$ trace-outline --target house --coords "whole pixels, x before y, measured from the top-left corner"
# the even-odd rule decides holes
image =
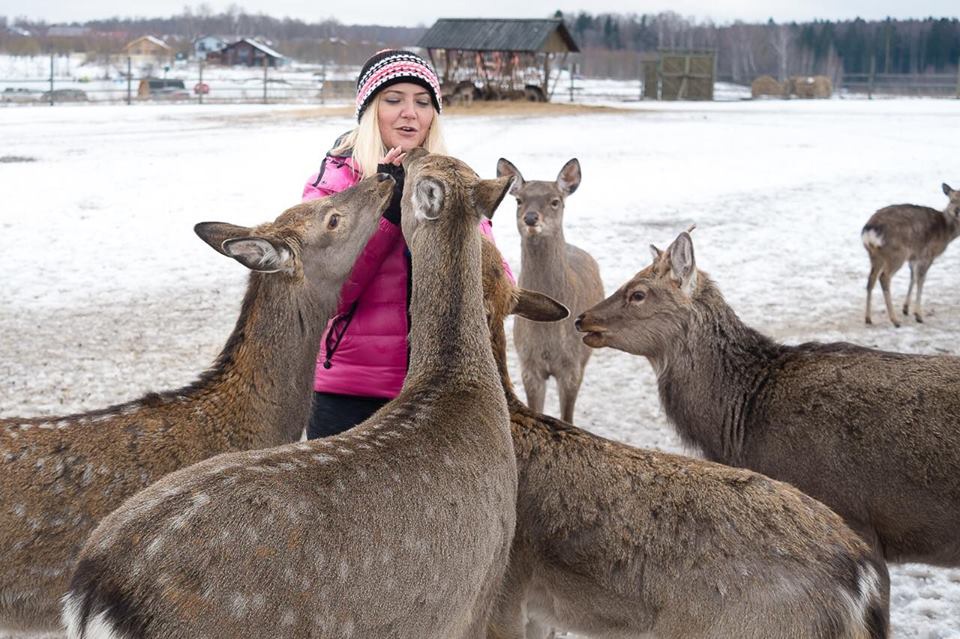
[[[244,38],[235,42],[228,44],[216,54],[212,52],[207,55],[208,61],[229,66],[243,66],[260,67],[265,66],[274,67],[282,65],[286,60],[284,56],[263,43],[251,38]]]
[[[194,39],[193,44],[194,57],[198,60],[206,60],[209,53],[221,51],[227,44],[226,40],[218,36],[209,35],[205,35]]]
[[[136,67],[144,67],[149,68],[169,66],[173,63],[175,51],[161,39],[151,35],[147,35],[136,39],[124,46],[123,55],[130,58],[132,64]]]

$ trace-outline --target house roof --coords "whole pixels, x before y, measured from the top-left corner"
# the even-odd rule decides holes
[[[262,43],[256,40],[249,38],[244,38],[226,45],[225,50],[232,48],[242,43],[246,43],[261,51],[268,56],[280,59],[285,58],[285,56]]]
[[[561,19],[439,19],[421,38],[416,46],[429,49],[455,49],[473,51],[555,52],[579,52],[579,48]]]
[[[136,39],[127,44],[125,48],[129,48],[143,41],[161,48],[165,50],[172,51],[172,48],[162,40],[152,35],[147,35]]]

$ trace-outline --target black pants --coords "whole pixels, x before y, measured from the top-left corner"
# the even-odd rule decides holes
[[[307,439],[313,439],[332,436],[345,431],[364,421],[390,400],[385,398],[353,396],[315,392],[314,395],[312,411],[307,431]]]

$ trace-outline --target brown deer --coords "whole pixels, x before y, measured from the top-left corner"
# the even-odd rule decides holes
[[[458,160],[414,150],[405,158],[406,179],[402,204],[402,231],[412,254],[411,345],[409,371],[401,394],[362,424],[339,436],[256,451],[223,455],[166,477],[130,499],[96,528],[81,553],[64,609],[71,637],[89,636],[95,630],[131,637],[374,637],[455,639],[483,637],[507,560],[515,522],[516,472],[505,399],[490,348],[482,296],[480,215],[491,215],[509,187],[509,179],[483,180]]]
[[[525,637],[544,637],[536,622],[591,636],[618,637],[655,636],[659,639],[734,638],[740,639],[851,638],[885,638],[887,613],[879,583],[886,578],[885,565],[870,558],[870,550],[832,511],[788,485],[743,469],[637,448],[592,435],[569,424],[527,409],[515,396],[506,366],[505,314],[519,313],[536,322],[566,318],[566,309],[548,297],[516,288],[504,276],[497,250],[485,242],[484,283],[492,342],[509,408],[518,474],[517,523],[507,576],[488,636],[492,639],[522,639],[524,616],[531,618]]]
[[[655,261],[601,303],[582,314],[576,324],[592,347],[606,346],[647,357],[657,374],[661,405],[685,442],[697,446],[709,460],[751,469],[793,485],[832,508],[871,545],[877,557],[899,562],[915,561],[944,566],[960,566],[960,358],[883,352],[845,343],[809,343],[793,346],[779,344],[742,323],[707,275],[697,269],[690,235],[683,232],[664,253],[653,247]]]
[[[900,325],[891,303],[890,280],[906,261],[909,265],[911,276],[907,294],[902,308],[904,316],[908,316],[912,290],[916,287],[916,301],[914,307],[914,316],[917,322],[923,322],[922,303],[922,292],[926,275],[932,263],[960,233],[960,193],[944,183],[941,188],[950,200],[943,212],[929,207],[906,204],[894,205],[883,208],[874,213],[862,229],[861,238],[869,257],[871,266],[868,278],[865,323],[871,324],[871,300],[873,287],[879,277],[888,316],[896,328]]]
[[[555,181],[525,181],[517,168],[502,157],[497,164],[497,176],[513,176],[515,180],[510,192],[517,200],[517,224],[521,237],[521,269],[518,285],[526,289],[546,294],[568,307],[575,314],[603,299],[604,293],[598,264],[586,251],[564,241],[563,220],[566,198],[577,190],[581,181],[580,165],[577,159],[571,159],[562,168]],[[569,422],[573,420],[576,400],[591,350],[582,344],[572,322],[535,323],[518,316],[514,324],[514,342],[521,365],[521,374],[528,405],[536,412],[543,412],[547,379],[552,376],[556,379],[562,419]]]
[[[329,315],[335,310],[339,289],[389,201],[393,181],[384,176],[367,180],[337,196],[294,206],[272,222],[252,229],[220,223],[199,223],[195,232],[219,252],[240,262],[252,271],[240,316],[233,332],[212,368],[188,387],[87,413],[57,418],[0,420],[0,490],[4,496],[0,514],[0,629],[52,630],[60,627],[60,599],[66,592],[75,557],[93,528],[126,498],[168,473],[219,453],[272,446],[298,440],[308,419],[317,346]]]

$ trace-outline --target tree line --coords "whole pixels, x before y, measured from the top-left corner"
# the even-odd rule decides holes
[[[722,25],[686,18],[672,12],[638,15],[580,13],[564,15],[558,11],[552,16],[562,18],[583,52],[576,61],[583,75],[634,79],[639,76],[641,57],[665,48],[708,49],[716,52],[718,77],[745,83],[764,73],[783,79],[790,75],[824,74],[833,77],[870,72],[907,74],[955,73],[960,59],[960,18],[867,21],[863,19],[798,23],[747,23],[738,21]],[[314,22],[247,13],[236,5],[216,14],[206,4],[167,18],[117,18],[73,24],[90,30],[86,35],[47,36],[49,26],[43,22],[0,16],[0,51],[17,54],[61,53],[78,50],[101,54],[116,53],[126,41],[147,34],[162,36],[178,51],[189,55],[192,40],[204,34],[228,37],[259,37],[284,54],[305,63],[361,64],[373,49],[415,45],[427,27],[396,27],[376,25],[344,25],[333,19]]]

